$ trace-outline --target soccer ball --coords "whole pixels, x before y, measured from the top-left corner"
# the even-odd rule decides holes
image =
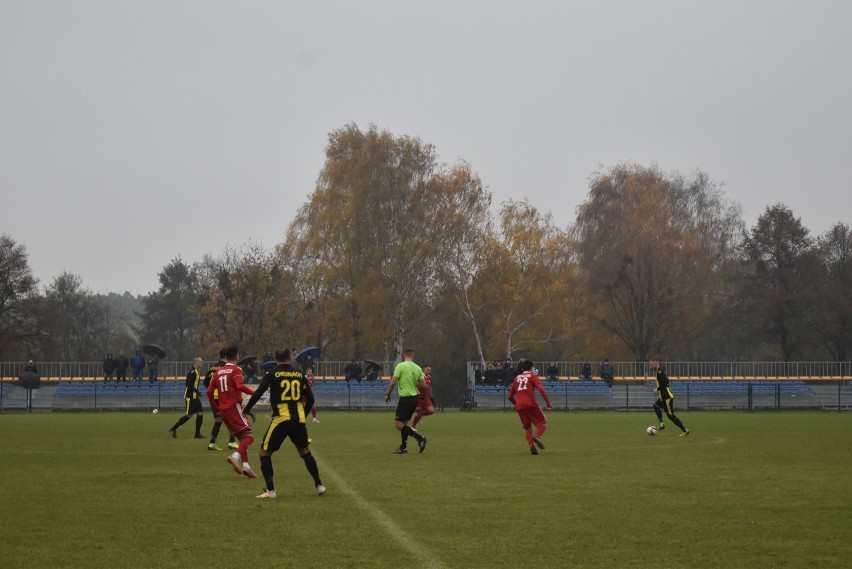
[[[158,414],[159,410],[155,408],[155,409],[152,410],[153,415],[154,414]]]
[[[648,426],[650,427],[647,427],[646,431],[649,436],[654,436],[657,434],[657,430],[656,427],[652,426]]]

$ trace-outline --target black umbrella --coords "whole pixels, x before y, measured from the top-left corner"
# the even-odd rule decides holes
[[[151,356],[155,356],[159,358],[165,358],[167,354],[163,348],[157,345],[153,344],[149,344],[142,347],[142,351],[147,355]]]
[[[239,360],[238,365],[241,367],[248,365],[249,365],[254,362],[257,358],[258,357],[251,355],[247,355],[249,356],[245,356]]]
[[[366,374],[366,379],[370,380],[374,380],[378,378],[378,376],[382,369],[382,365],[377,362],[370,360],[365,360]]]
[[[296,362],[301,363],[305,363],[308,357],[312,358],[314,360],[318,360],[321,354],[321,349],[315,346],[302,349],[295,358]]]
[[[40,387],[40,378],[39,374],[31,371],[22,371],[19,376],[19,381],[20,385],[27,389],[32,389]]]

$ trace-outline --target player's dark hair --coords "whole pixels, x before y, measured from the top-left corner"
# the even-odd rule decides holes
[[[239,353],[239,349],[237,345],[229,345],[224,349],[225,353],[225,357],[229,360],[234,360]]]
[[[412,348],[406,348],[403,350],[403,354],[406,356],[412,356],[414,353],[414,349]]]
[[[218,354],[220,358],[224,358],[226,354],[226,348],[221,348],[218,353]]]
[[[290,360],[291,355],[291,351],[288,347],[283,349],[277,350],[275,352],[275,357],[276,361],[281,362],[285,362]]]
[[[522,371],[528,371],[532,369],[533,365],[533,364],[532,360],[525,358],[520,361],[520,365],[519,366]]]

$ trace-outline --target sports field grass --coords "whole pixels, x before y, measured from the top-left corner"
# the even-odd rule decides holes
[[[320,413],[321,424],[308,426],[328,494],[317,497],[308,473],[289,443],[274,457],[279,498],[265,503],[255,499],[263,482],[236,476],[225,461],[225,452],[207,452],[205,440],[192,440],[192,422],[183,426],[176,441],[166,433],[177,413],[103,413],[1,414],[0,563],[5,568],[224,568],[285,567],[333,569],[375,567],[511,568],[528,561],[539,567],[725,567],[847,567],[852,561],[852,415],[820,413],[681,413],[693,434],[682,439],[672,425],[655,438],[643,432],[654,420],[652,413],[550,413],[544,452],[531,457],[514,412],[444,413],[428,418],[420,431],[431,438],[424,454],[392,455],[398,441],[390,410],[382,413]],[[259,416],[255,430],[261,435],[269,420]],[[251,452],[252,464],[259,473],[256,443]],[[203,433],[208,434],[212,423],[207,413]]]

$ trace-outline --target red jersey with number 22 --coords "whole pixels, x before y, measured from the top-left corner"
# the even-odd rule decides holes
[[[508,396],[509,401],[512,402],[516,409],[538,408],[539,406],[535,398],[535,389],[538,389],[546,403],[547,407],[551,407],[551,403],[545,390],[541,383],[539,376],[529,371],[524,371],[513,380]]]

